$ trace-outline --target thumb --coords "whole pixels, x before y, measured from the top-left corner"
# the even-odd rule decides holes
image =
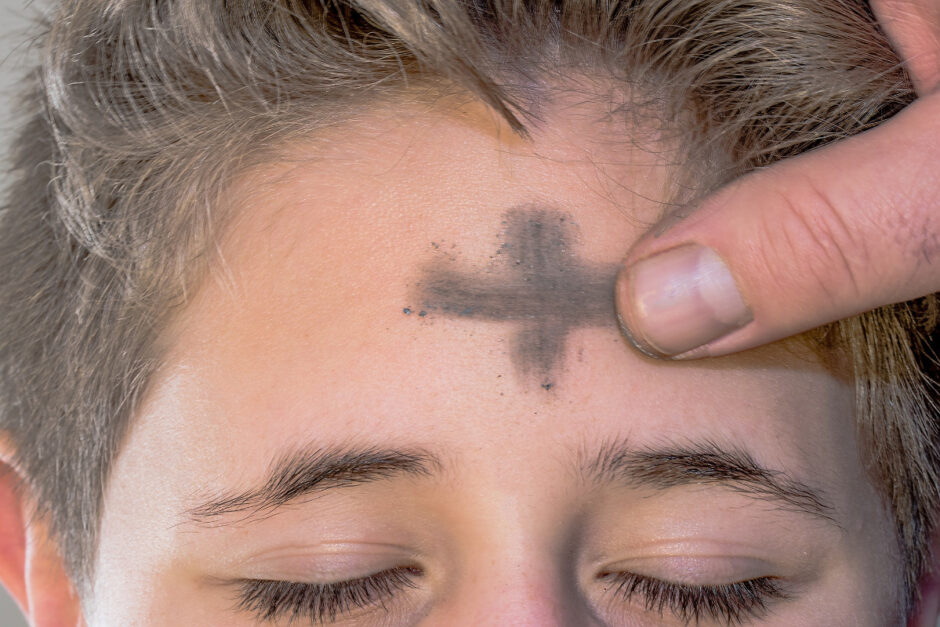
[[[631,249],[617,283],[617,308],[625,333],[642,351],[663,357],[695,357],[721,355],[763,344],[884,305],[924,296],[940,289],[940,92],[916,101],[885,124],[854,137],[783,162],[769,169],[748,175],[703,201],[692,213],[660,234],[650,233]]]

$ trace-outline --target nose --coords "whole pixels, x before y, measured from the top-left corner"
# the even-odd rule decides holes
[[[488,576],[483,572],[461,591],[456,603],[449,604],[448,616],[440,625],[486,627],[593,627],[602,625],[593,618],[589,607],[578,591],[574,581],[566,582],[544,571],[540,572],[520,568],[514,570],[514,577],[507,577],[505,570],[497,576]]]

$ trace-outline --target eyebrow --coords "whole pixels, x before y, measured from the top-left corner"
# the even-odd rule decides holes
[[[738,447],[723,446],[711,441],[707,441],[678,445],[672,444],[657,448],[632,448],[623,441],[612,441],[603,445],[580,466],[584,479],[595,484],[621,483],[637,488],[645,488],[662,491],[681,486],[718,486],[729,489],[782,509],[808,515],[839,526],[835,514],[835,508],[820,489],[814,488],[784,471],[771,469],[759,464],[750,453]]]
[[[811,516],[839,526],[834,516],[834,508],[822,492],[780,470],[773,470],[760,465],[751,454],[739,448],[721,446],[710,441],[680,445],[667,444],[657,448],[634,448],[624,441],[612,441],[602,445],[589,455],[579,454],[577,466],[582,478],[596,485],[616,484],[663,491],[682,486],[714,486],[729,489],[779,508]],[[224,524],[231,516],[238,516],[237,522],[248,522],[269,517],[288,505],[327,492],[403,478],[432,478],[441,474],[444,468],[440,458],[425,450],[402,450],[373,447],[359,448],[303,448],[284,455],[272,464],[265,478],[257,486],[212,498],[184,512],[188,521],[204,527]]]
[[[224,517],[240,515],[242,522],[258,518],[264,518],[291,503],[323,492],[405,477],[428,477],[438,474],[443,465],[436,457],[424,451],[404,451],[368,447],[359,449],[349,448],[314,448],[295,451],[284,455],[272,464],[264,480],[258,486],[210,499],[186,512],[189,521],[202,525],[209,525]]]

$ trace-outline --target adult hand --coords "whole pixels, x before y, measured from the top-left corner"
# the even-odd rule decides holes
[[[936,0],[872,0],[872,7],[912,77],[919,99],[893,118],[877,128],[740,179],[702,202],[689,217],[664,225],[637,243],[628,255],[617,283],[617,308],[626,333],[642,351],[663,357],[692,358],[730,353],[772,341],[884,305],[924,296],[940,290],[940,3]]]

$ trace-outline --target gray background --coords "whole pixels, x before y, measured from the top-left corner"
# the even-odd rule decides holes
[[[0,175],[6,171],[6,156],[12,124],[10,118],[11,100],[19,82],[32,57],[27,43],[28,35],[25,31],[30,23],[28,17],[40,15],[43,6],[49,6],[46,2],[41,3],[28,0],[0,0],[0,143],[4,160]],[[24,627],[26,623],[16,605],[0,586],[0,627]],[[0,184],[6,182],[0,179]]]

